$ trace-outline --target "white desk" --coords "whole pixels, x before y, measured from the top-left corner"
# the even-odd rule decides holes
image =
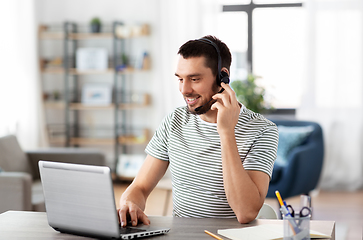
[[[248,224],[241,224],[235,219],[221,219],[205,218],[201,219],[191,218],[161,217],[157,216],[149,216],[152,225],[157,226],[170,227],[171,229],[168,234],[140,239],[152,239],[156,240],[160,239],[187,240],[199,239],[211,240],[215,239],[204,233],[204,230],[208,230],[213,233],[217,233],[217,229],[238,228],[260,225],[263,224],[282,224],[282,220],[256,220]],[[76,239],[90,239],[88,238],[60,233],[55,231],[48,225],[46,213],[42,212],[10,211],[0,214],[0,239],[5,239],[9,240],[16,239],[35,239],[40,240],[59,239],[63,240]],[[332,236],[331,240],[335,240],[335,221],[320,221],[312,220],[310,227],[312,229],[328,235]]]

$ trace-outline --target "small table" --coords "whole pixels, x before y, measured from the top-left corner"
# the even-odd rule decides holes
[[[156,216],[149,216],[152,225],[157,226],[168,227],[171,229],[168,234],[140,239],[166,239],[181,240],[190,239],[213,240],[214,238],[204,233],[204,229],[216,234],[218,229],[238,228],[261,225],[262,224],[283,224],[283,220],[272,220],[262,219],[256,220],[248,224],[240,224],[236,219],[194,218],[185,218]],[[8,211],[7,212],[0,214],[0,239],[54,239],[66,240],[73,239],[90,239],[90,238],[60,233],[54,230],[48,225],[46,213],[42,212]],[[331,236],[331,240],[335,240],[335,221],[322,221],[312,220],[310,227],[312,229]],[[228,239],[223,237],[218,235],[224,239]]]

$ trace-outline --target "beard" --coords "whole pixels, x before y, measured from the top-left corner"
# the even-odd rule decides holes
[[[196,115],[201,115],[207,113],[211,108],[211,107],[217,100],[210,98],[211,99],[204,101],[206,102],[201,103],[201,105],[196,107],[192,107],[187,104],[187,108],[189,113]],[[214,84],[212,88],[212,90],[214,93],[213,95],[219,92],[218,90],[219,86],[216,84]],[[185,96],[183,97],[187,97],[189,96]]]
[[[207,113],[210,109],[212,105],[213,104],[217,101],[213,99],[211,99],[209,100],[198,107],[192,107],[188,105],[187,104],[188,112],[195,115],[201,115]]]

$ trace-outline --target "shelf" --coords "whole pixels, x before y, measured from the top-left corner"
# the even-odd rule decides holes
[[[71,138],[70,140],[70,144],[73,145],[114,145],[115,143],[115,139],[113,138]],[[126,136],[119,136],[118,140],[120,144],[129,145],[143,145],[147,143],[148,137],[148,133],[146,136],[145,133],[142,137],[137,137],[132,135]]]
[[[112,74],[114,73],[114,69],[113,68],[109,68],[104,70],[85,70],[81,71],[74,68],[70,68],[72,69],[69,69],[69,74],[76,75],[87,75],[104,74]]]
[[[115,143],[115,139],[111,138],[71,138],[70,140],[70,144],[73,145],[114,145]],[[136,139],[127,137],[121,137],[119,138],[119,142],[120,144],[129,145],[144,145],[148,142],[144,141],[140,141]],[[51,144],[64,145],[65,143],[65,138],[58,138],[56,139],[51,139],[50,142]]]
[[[49,143],[53,145],[60,145],[64,146],[66,141],[65,138],[66,137],[61,137],[57,138],[49,139]]]
[[[71,111],[72,110],[112,110],[115,108],[115,104],[103,105],[98,106],[96,105],[88,105],[80,103],[71,103],[69,107]],[[119,104],[119,109],[123,110],[127,110],[134,109],[144,108],[148,106],[148,104],[144,103],[138,104],[140,103],[126,103],[122,104]]]
[[[79,103],[70,103],[69,108],[71,110],[112,110],[115,108],[115,104],[103,105],[90,105]],[[147,107],[150,103],[149,102],[149,97],[146,97],[146,101],[145,99],[143,103],[129,103],[119,104],[119,109],[124,110],[138,109]],[[45,108],[50,109],[64,109],[66,104],[62,101],[45,101],[44,104]]]
[[[148,107],[149,104],[143,103],[142,104],[136,103],[125,103],[123,104],[119,104],[119,109],[124,110],[139,109],[143,108]]]
[[[113,34],[111,32],[99,33],[88,33],[84,32],[86,33],[69,33],[68,35],[68,39],[71,40],[80,40],[99,39],[109,39],[113,38]],[[39,30],[39,38],[42,40],[64,40],[66,35],[63,31],[53,32],[51,31],[47,31],[47,27],[45,26],[41,26]]]
[[[73,145],[111,145],[115,144],[115,140],[111,138],[71,138],[70,140],[70,144]]]
[[[104,105],[96,106],[98,105],[88,105],[80,103],[70,103],[69,108],[71,110],[111,110],[115,108],[114,104]],[[64,109],[65,107],[65,102],[63,101],[46,101],[45,103],[44,101],[44,106],[49,109]]]
[[[72,110],[111,110],[115,108],[114,104],[104,105],[90,105],[79,103],[72,103],[69,105],[69,109]]]
[[[74,75],[87,75],[106,74],[114,74],[115,72],[116,71],[112,68],[109,68],[105,70],[94,70],[80,71],[75,68],[71,68],[70,70],[69,68],[69,74]],[[65,72],[66,71],[62,68],[45,68],[41,69],[41,72],[47,74],[64,74]],[[121,74],[129,74],[140,73],[145,72],[150,70],[148,69],[143,69],[125,68],[127,69],[119,70],[118,73]]]
[[[112,39],[113,37],[113,33],[108,32],[110,33],[104,32],[106,33],[69,33],[68,38],[70,40],[83,40],[102,39]],[[48,32],[44,31],[39,33],[39,38],[42,40],[64,40],[65,36],[65,32]],[[140,37],[147,36],[146,34],[140,34],[138,35],[134,35],[126,37],[122,36],[118,36],[117,39],[127,39],[136,38]]]
[[[109,68],[105,70],[94,70],[80,71],[74,68],[70,68],[72,69],[69,69],[69,74],[74,75],[87,75],[106,74],[112,74],[115,72],[113,68]],[[64,69],[60,67],[61,68],[45,68],[41,69],[42,74],[43,73],[54,74],[64,74],[65,72],[65,70]]]
[[[64,74],[64,69],[59,67],[60,68],[45,68],[41,69],[41,72],[47,74]]]
[[[150,70],[149,68],[145,68],[137,69],[130,67],[123,69],[118,71],[119,74],[132,74],[145,72]]]
[[[102,33],[71,33],[67,36],[69,36],[69,40],[82,40],[99,39],[109,39],[113,38],[113,34],[111,33],[104,33],[100,32]]]
[[[69,33],[69,40],[81,40],[100,39],[111,39],[114,37],[113,33],[109,32],[103,32],[105,33],[100,32],[102,33]],[[138,34],[134,34],[126,37],[122,36],[116,36],[118,40],[119,39],[128,39],[141,37],[146,36],[149,34],[140,33]]]
[[[50,109],[64,109],[65,105],[66,104],[62,101],[44,101],[44,104],[45,108]]]
[[[115,29],[117,39],[128,39],[141,37],[150,35],[149,25],[145,24],[140,26],[134,26],[134,31],[132,31],[132,26],[124,26],[126,25],[117,26],[116,31]],[[77,33],[68,33],[68,40],[81,40],[102,39],[112,39],[115,35],[111,32],[102,32],[98,33],[84,32]],[[42,24],[39,28],[39,39],[44,40],[64,40],[66,35],[63,31],[47,31],[48,27]]]
[[[63,40],[65,36],[64,32],[52,32],[40,31],[39,36],[40,39],[43,40]]]

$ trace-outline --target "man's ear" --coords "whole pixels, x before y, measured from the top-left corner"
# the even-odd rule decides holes
[[[228,69],[224,68],[222,68],[220,75],[220,83],[222,83],[222,82],[226,84],[229,84],[230,82]]]
[[[230,75],[229,70],[225,67],[224,67],[220,70],[227,73],[229,77]]]

